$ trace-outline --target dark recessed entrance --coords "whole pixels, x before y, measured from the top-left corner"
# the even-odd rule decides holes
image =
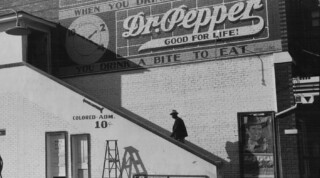
[[[299,132],[299,140],[300,162],[301,176],[304,178],[320,178],[320,112],[319,97],[317,97],[314,104],[308,104],[302,105],[298,107],[297,116],[298,126]]]

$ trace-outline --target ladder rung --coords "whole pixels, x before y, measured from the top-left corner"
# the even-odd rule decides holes
[[[104,170],[110,170],[109,172],[111,172],[111,170],[115,169],[119,169],[118,170],[121,168],[117,167],[113,167],[115,168],[104,168]]]
[[[119,160],[117,159],[108,159],[110,163],[111,162],[119,162]]]

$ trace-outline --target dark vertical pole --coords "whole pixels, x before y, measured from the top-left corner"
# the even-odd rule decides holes
[[[275,139],[275,141],[276,145],[275,143],[275,150],[276,148],[275,152],[276,156],[275,162],[276,160],[276,167],[277,171],[276,172],[276,176],[277,178],[281,178],[283,177],[282,174],[283,173],[282,169],[281,148],[280,131],[279,124],[280,124],[278,120],[279,119],[278,117],[274,117],[274,128],[275,126],[274,131],[276,141]]]

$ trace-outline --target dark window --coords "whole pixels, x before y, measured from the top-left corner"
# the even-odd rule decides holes
[[[316,10],[318,11],[313,11],[311,14],[312,22],[312,26],[315,27],[319,27],[320,25],[320,11]]]
[[[49,72],[48,46],[49,44],[48,36],[50,36],[47,33],[35,30],[32,30],[32,32],[29,36],[28,34],[27,58],[27,63],[28,63],[44,71]]]

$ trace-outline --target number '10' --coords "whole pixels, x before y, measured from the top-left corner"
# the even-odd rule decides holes
[[[103,121],[99,122],[101,121],[96,121],[96,125],[95,128],[107,128],[108,126],[108,122],[107,121]]]

